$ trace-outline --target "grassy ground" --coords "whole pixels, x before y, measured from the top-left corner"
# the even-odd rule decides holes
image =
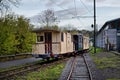
[[[100,48],[96,48],[96,53],[104,52],[106,50],[104,50]],[[90,51],[91,54],[94,54],[94,47],[90,47],[91,50]]]
[[[108,52],[104,52],[104,50],[97,48],[97,53],[95,54],[91,53],[91,56],[93,60],[96,65],[97,69],[98,68],[105,78],[105,80],[120,80],[120,75],[119,77],[120,73],[120,56],[115,55],[114,53]]]
[[[65,62],[61,63],[56,63],[55,65],[44,67],[46,68],[42,68],[37,71],[29,73],[24,76],[16,76],[16,79],[14,80],[58,80],[64,67],[65,67]]]
[[[96,56],[93,55],[92,57],[94,61],[97,65],[97,67],[101,69],[106,68],[120,68],[120,57],[113,54],[114,53],[106,52],[101,52],[103,53],[98,53],[94,55]]]
[[[117,79],[114,78],[110,79],[106,79],[109,80],[120,80],[120,79]]]

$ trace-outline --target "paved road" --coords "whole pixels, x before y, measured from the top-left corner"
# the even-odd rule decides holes
[[[33,58],[28,58],[24,59],[16,60],[4,62],[0,62],[0,68],[6,68],[14,66],[18,66],[22,64],[31,63],[36,61],[41,60],[41,58],[37,58],[31,57]]]

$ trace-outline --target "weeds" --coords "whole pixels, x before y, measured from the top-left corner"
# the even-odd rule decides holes
[[[65,63],[60,63],[58,64],[54,64],[56,65],[49,66],[45,68],[41,68],[41,69],[35,72],[28,73],[26,76],[22,76],[20,77],[21,76],[17,77],[17,79],[15,80],[22,80],[20,79],[25,80],[58,80],[58,78],[59,78],[63,68],[65,67]]]

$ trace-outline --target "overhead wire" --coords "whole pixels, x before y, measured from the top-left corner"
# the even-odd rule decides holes
[[[84,25],[81,19],[79,18],[93,18],[93,16],[78,16],[76,15],[80,22],[82,22],[82,25]],[[89,10],[87,6],[86,6],[82,0],[80,0],[81,4],[85,7],[88,12],[88,13],[92,14],[92,10]],[[74,1],[74,3],[76,12],[77,12],[76,5],[76,4],[75,0]]]
[[[93,10],[88,9],[88,8],[82,0],[80,0],[81,4],[85,7],[88,12],[89,13],[93,15],[92,11],[94,10],[92,9]],[[95,16],[89,16],[87,17],[91,17],[91,18]]]
[[[84,26],[85,26],[83,22],[77,17],[77,11],[76,0],[74,0],[74,4],[76,15],[77,20]]]
[[[51,1],[56,5],[60,7],[61,9],[65,10],[65,9],[57,4],[55,4],[57,3],[52,0],[49,1]],[[76,17],[73,13],[69,12],[71,14]],[[70,18],[73,19],[73,17]],[[78,18],[77,20],[79,20]],[[76,4],[76,3],[75,2],[75,4]]]
[[[87,6],[86,6],[82,0],[80,0],[81,4],[85,7],[88,12],[92,14],[92,10],[89,10]]]
[[[76,1],[74,0],[74,4],[75,8],[76,18],[77,16],[77,10],[76,5]]]
[[[51,0],[50,0],[53,4],[54,2],[54,4],[62,9],[67,11],[67,10],[56,3],[55,1]],[[90,18],[92,16],[80,16],[78,17],[85,18]],[[71,14],[75,16],[73,13],[69,12]],[[74,0],[75,4],[76,6],[76,2]],[[77,7],[76,10],[77,12]],[[84,13],[84,15],[85,15],[85,14]],[[72,18],[73,18],[73,17],[72,16]]]
[[[73,15],[75,17],[77,18],[76,19],[80,21],[80,23],[81,21],[83,26],[84,25],[83,22],[78,18],[77,13],[76,1],[74,0],[74,4],[75,8],[76,16],[72,13],[70,11],[69,13]],[[53,2],[51,3],[53,3],[57,6],[58,6],[62,9],[67,11],[67,10],[56,3],[55,1],[51,0],[49,0]],[[80,0],[81,2],[88,11],[88,12],[92,13],[91,12],[84,3]],[[86,15],[85,17],[87,18]],[[80,17],[80,16],[79,15],[79,17]],[[83,17],[84,19],[84,16]],[[72,18],[73,18],[73,17],[72,16]],[[81,16],[81,18],[82,18],[82,17]]]
[[[53,1],[51,2],[58,6],[62,9],[67,11],[67,10],[56,3],[55,1],[51,0],[49,1]],[[68,13],[71,14],[74,16],[76,16],[71,12]],[[73,18],[72,16],[71,18]]]
[[[58,6],[62,9],[68,11],[66,9],[58,5],[55,1],[51,0],[50,1],[56,5],[57,6]],[[74,15],[71,13],[70,13],[70,14]]]

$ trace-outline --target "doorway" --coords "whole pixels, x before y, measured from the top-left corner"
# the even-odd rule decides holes
[[[117,36],[117,49],[119,53],[120,51],[120,36]]]
[[[44,33],[45,37],[45,53],[52,53],[52,32],[46,32]]]

